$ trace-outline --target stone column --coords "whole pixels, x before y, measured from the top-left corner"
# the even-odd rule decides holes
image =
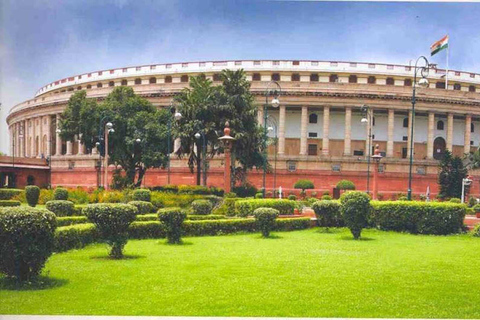
[[[13,130],[13,126],[10,126],[9,129],[9,138],[10,136],[9,143],[9,155],[13,155],[13,145],[14,141]]]
[[[60,136],[60,135],[57,131],[56,133],[56,156],[60,156],[62,151],[62,142]],[[56,121],[56,126],[57,130],[59,128],[59,124],[60,116],[61,115],[57,114]]]
[[[71,141],[67,141],[66,144],[66,155],[72,155],[72,153],[73,147],[72,149],[73,143]]]
[[[51,116],[48,116],[47,119],[47,156],[50,156],[51,158],[52,152],[51,148],[52,144],[52,134],[51,136],[52,121],[51,123],[52,119]]]
[[[27,130],[28,130],[27,126],[27,122],[25,119],[23,122],[23,136],[22,151],[23,157],[26,157],[27,155]]]
[[[174,141],[174,146],[173,153],[177,152],[181,147],[181,140],[180,138],[176,138]]]
[[[344,144],[344,155],[347,156],[351,156],[351,127],[352,111],[351,107],[346,107],[345,112],[345,123]]]
[[[427,159],[433,159],[434,148],[433,143],[434,145],[434,132],[435,118],[435,114],[431,111],[428,115],[428,125],[427,144]]]
[[[413,142],[413,146],[412,150],[410,147],[412,144],[412,138],[413,138],[411,134],[412,129],[412,125],[414,125],[413,116],[412,111],[409,111],[408,120],[407,146],[407,158],[410,158],[412,151],[414,156],[414,150],[415,146],[414,145],[414,140]]]
[[[43,142],[43,117],[39,117],[39,146],[38,157],[42,157],[42,154],[45,158],[45,152]]]
[[[85,151],[84,153],[84,145],[81,141],[81,137],[83,136],[79,135],[78,138],[77,143],[78,141],[78,153],[76,154],[80,155],[84,155]]]
[[[279,114],[279,122],[278,143],[278,154],[282,156],[285,152],[285,127],[286,109],[285,105],[281,105],[280,107]]]
[[[451,113],[450,112],[447,116],[447,135],[446,148],[451,152],[453,152],[453,114]]]
[[[261,105],[258,108],[258,114],[257,112],[258,120],[259,125],[263,126],[264,124],[264,107],[265,106]]]
[[[464,146],[464,153],[469,153],[470,151],[471,130],[471,115],[466,115],[465,124]]]
[[[330,114],[330,109],[329,105],[324,107],[323,116],[323,126],[322,147],[322,154],[327,155],[329,154],[329,134]]]
[[[36,145],[36,118],[33,118],[31,119],[32,123],[32,152],[31,157],[33,158],[37,156],[37,152],[38,152]]]
[[[308,121],[308,107],[306,106],[302,106],[301,115],[301,126],[300,147],[300,155],[307,155],[307,149],[308,135],[307,131]]]
[[[387,139],[387,145],[386,156],[389,157],[394,157],[394,109],[389,109],[388,112],[388,118]]]

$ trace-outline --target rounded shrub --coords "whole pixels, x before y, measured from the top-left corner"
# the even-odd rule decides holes
[[[40,194],[40,188],[37,186],[32,186],[26,186],[25,189],[26,199],[29,206],[34,207],[38,204],[38,202]]]
[[[196,200],[191,203],[192,208],[192,214],[197,215],[207,215],[211,213],[213,208],[213,207],[212,203],[208,200]]]
[[[158,210],[158,215],[159,219],[165,226],[166,235],[168,243],[176,244],[181,243],[182,227],[183,222],[186,218],[186,214],[181,208],[175,207],[173,208],[166,208]]]
[[[133,201],[140,201],[151,202],[151,191],[148,189],[137,189],[133,191],[132,196]]]
[[[317,201],[312,205],[312,209],[313,209],[317,218],[317,223],[319,227],[334,227],[342,225],[341,210],[341,206],[338,201],[324,200]]]
[[[262,234],[262,236],[266,238],[269,237],[271,231],[274,229],[275,225],[275,221],[279,215],[279,211],[275,209],[271,208],[258,208],[254,210],[253,214],[256,220],[257,226],[260,230]]]
[[[0,207],[13,207],[20,206],[21,204],[21,202],[17,200],[0,200]]]
[[[155,212],[155,208],[153,204],[151,202],[143,201],[131,201],[127,203],[137,208],[138,212],[138,214],[142,215],[143,214],[153,213]]]
[[[354,238],[357,239],[360,237],[362,229],[367,226],[369,216],[371,211],[370,200],[369,196],[366,193],[358,191],[352,191],[343,194],[340,199],[342,205],[341,209],[342,217],[346,225],[350,230]]]
[[[314,189],[314,185],[312,181],[307,179],[300,179],[294,184],[294,188],[297,189],[305,190],[308,189]]]
[[[255,186],[248,183],[242,186],[235,186],[232,191],[238,195],[238,197],[244,198],[247,197],[254,197],[258,190]]]
[[[59,187],[55,189],[53,197],[54,197],[54,200],[68,200],[69,193],[67,189]]]
[[[136,218],[138,211],[134,206],[127,204],[93,204],[89,205],[82,210],[86,217],[95,224],[101,235],[102,239],[106,241],[107,244],[111,246],[111,250],[109,254],[112,258],[118,259],[123,257],[123,249],[128,240],[128,227]]]
[[[264,197],[263,198],[263,193],[260,192],[255,194],[255,199],[263,199]]]
[[[47,209],[53,212],[58,217],[70,216],[74,215],[75,210],[73,202],[65,200],[51,200],[53,201],[48,201],[45,205]]]
[[[355,190],[355,186],[353,182],[349,180],[341,180],[337,183],[336,187],[337,189],[344,190]]]
[[[476,237],[480,237],[480,224],[477,224],[474,229],[472,235]]]
[[[237,196],[238,195],[234,192],[227,192],[229,193],[225,193],[224,198],[236,198]]]
[[[321,200],[332,200],[332,197],[329,195],[323,195],[321,198]]]
[[[292,200],[295,201],[297,199],[296,195],[290,194],[292,195],[288,195],[288,200]]]
[[[45,263],[52,253],[54,249],[55,241],[56,217],[53,213],[45,209],[41,209],[24,207],[14,207],[12,208],[3,208],[0,217],[0,272],[5,274],[7,277],[11,277],[21,281],[28,280],[40,274]]]

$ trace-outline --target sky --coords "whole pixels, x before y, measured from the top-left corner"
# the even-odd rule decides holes
[[[39,88],[55,80],[90,71],[138,65],[199,60],[281,59],[350,61],[407,64],[421,55],[429,55],[429,46],[447,34],[450,38],[450,68],[480,73],[480,3],[351,2],[285,1],[266,1],[154,0],[80,0],[0,0],[0,151],[8,153],[8,129],[5,121],[9,108],[32,97]],[[441,68],[445,67],[445,53],[439,53],[430,60]]]

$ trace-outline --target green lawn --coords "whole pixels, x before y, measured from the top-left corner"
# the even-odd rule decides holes
[[[126,250],[129,259],[118,261],[106,259],[107,249],[101,244],[74,251],[53,255],[45,268],[51,278],[57,279],[55,286],[40,290],[0,290],[0,314],[160,315],[223,316],[357,317],[464,318],[480,318],[480,239],[468,235],[450,236],[419,236],[371,230],[364,231],[364,241],[352,241],[349,232],[344,229],[326,233],[312,229],[303,231],[275,233],[275,238],[263,239],[257,234],[186,238],[186,245],[165,245],[163,240],[129,241]],[[4,288],[6,283],[0,279]]]

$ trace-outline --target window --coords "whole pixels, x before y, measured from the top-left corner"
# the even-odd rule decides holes
[[[82,90],[82,86],[78,86],[77,89],[78,90]]]
[[[123,86],[127,86],[127,81],[128,80],[124,79],[121,81],[121,85]]]
[[[402,148],[402,158],[405,159],[407,158],[407,148]]]
[[[456,71],[455,72],[455,76],[460,76],[461,75],[460,72]]]
[[[404,86],[412,86],[412,80],[410,79],[405,79],[404,82]]]
[[[141,71],[141,67],[136,67],[136,71]]]
[[[469,92],[476,92],[476,87],[472,85],[470,86],[469,87]]]
[[[101,72],[100,70],[98,73],[99,76],[103,74],[102,70]]]
[[[110,70],[110,74],[114,74],[114,70]]]
[[[369,68],[374,69],[375,68],[375,64],[368,64],[368,66]]]
[[[319,80],[319,75],[317,74],[311,74],[310,77],[310,81],[313,82],[318,82]]]
[[[338,65],[338,63],[336,62],[330,62],[330,66],[335,67],[339,66]]]
[[[470,78],[475,78],[475,74],[471,73],[470,76]]]
[[[298,61],[294,61],[291,63],[295,66],[299,66],[300,64],[300,62]]]
[[[102,88],[103,86],[103,84],[101,83],[97,83],[97,88]]]
[[[309,144],[308,147],[308,155],[317,155],[317,144]]]
[[[318,118],[317,114],[313,114],[315,113],[309,115],[309,122],[310,124],[314,124],[318,123]]]
[[[189,81],[189,76],[187,75],[182,75],[181,78],[181,82],[182,82],[184,83]]]
[[[172,77],[170,76],[166,76],[165,79],[165,83],[172,83]]]
[[[114,81],[110,81],[109,83],[109,87],[113,87],[114,85]]]
[[[242,65],[242,61],[235,61],[235,65],[237,66]]]
[[[461,90],[461,85],[459,83],[455,83],[454,86],[454,90]]]
[[[402,136],[402,141],[408,141],[408,136]]]
[[[357,67],[357,63],[351,62],[350,65],[350,67]]]
[[[437,122],[437,130],[444,130],[444,122],[440,120],[440,121]]]
[[[217,82],[221,81],[221,75],[219,73],[215,73],[214,75],[213,73],[213,81]]]
[[[126,73],[127,72],[127,68],[123,68],[122,71],[122,72]]]
[[[79,74],[78,79],[82,79],[82,75],[80,75]]]
[[[156,68],[156,66],[155,65],[151,65],[150,68],[150,70],[155,70]]]
[[[370,84],[375,84],[376,82],[376,78],[373,76],[369,76],[367,81],[369,85]]]
[[[318,66],[318,61],[312,61],[311,64],[313,66]]]
[[[317,138],[318,136],[317,132],[309,132],[308,135],[309,138]]]
[[[258,73],[254,73],[252,77],[252,80],[255,81],[260,81],[261,79],[261,75]]]
[[[293,172],[296,171],[296,162],[294,161],[287,161],[287,169],[289,172]]]
[[[204,62],[200,62],[199,65],[201,67],[205,67],[206,65],[206,63]]]
[[[387,70],[393,70],[394,68],[394,66],[392,65],[387,65]]]
[[[409,121],[408,117],[407,117],[403,119],[403,126],[404,128],[408,128]]]
[[[188,67],[188,63],[182,63],[182,68]]]
[[[91,89],[92,86],[89,84],[87,85],[87,89]]]
[[[151,84],[153,84],[157,83],[157,79],[155,77],[151,77],[149,80],[150,85]]]
[[[349,78],[349,83],[357,83],[357,76],[355,75],[350,75]]]
[[[438,89],[445,89],[445,82],[436,82],[435,87]]]
[[[275,66],[276,65],[280,65],[280,62],[278,61],[273,61],[273,65]]]
[[[394,85],[394,79],[390,77],[386,79],[386,85]]]
[[[475,127],[473,123],[471,123],[471,124],[471,131],[473,134]]]
[[[172,64],[166,64],[165,67],[166,69],[170,69],[172,66]]]
[[[294,73],[293,75],[292,73],[291,80],[292,81],[300,81],[300,75],[298,73]]]
[[[341,170],[341,164],[332,164],[332,168],[331,166],[333,172],[340,172]]]
[[[134,82],[136,85],[142,84],[141,83],[141,79],[140,78],[136,78]]]
[[[334,83],[334,82],[338,82],[338,75],[334,74],[331,74],[329,78],[329,82]]]
[[[280,81],[280,75],[279,73],[275,73],[271,75],[271,80],[274,81]]]
[[[354,150],[353,153],[354,156],[363,156],[364,154],[363,150]]]

